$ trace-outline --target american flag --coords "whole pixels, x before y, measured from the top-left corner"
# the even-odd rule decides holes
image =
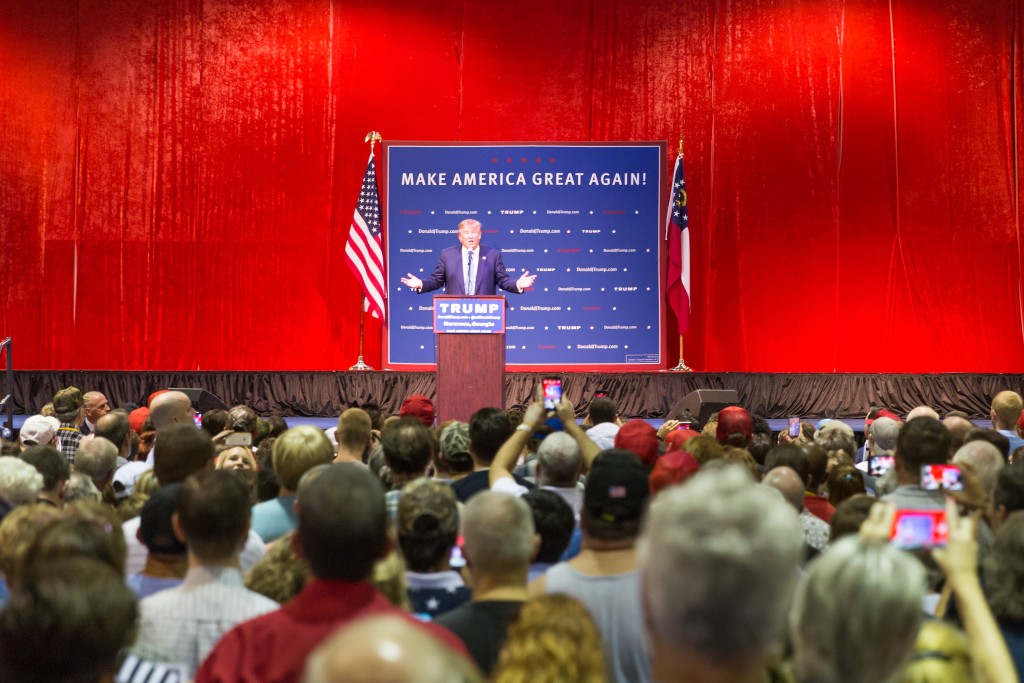
[[[687,198],[684,174],[683,157],[681,152],[676,159],[666,222],[666,228],[669,246],[666,298],[677,319],[679,334],[684,333],[688,329],[690,310],[690,257]]]
[[[371,152],[366,169],[345,248],[346,261],[360,282],[364,295],[364,311],[369,311],[374,317],[384,320],[386,291],[384,283],[384,260],[381,246],[380,209],[374,156]]]

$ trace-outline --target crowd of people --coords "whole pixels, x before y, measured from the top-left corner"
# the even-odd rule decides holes
[[[0,680],[139,683],[420,681],[579,682],[707,681],[876,682],[1017,681],[1024,667],[1024,401],[1012,390],[992,398],[989,427],[921,405],[904,416],[882,405],[867,412],[863,445],[843,420],[806,421],[774,434],[765,420],[736,405],[724,408],[705,422],[622,420],[611,397],[595,397],[580,414],[565,398],[547,410],[539,396],[522,413],[482,406],[467,422],[437,422],[430,398],[410,395],[390,417],[372,404],[347,409],[329,430],[261,416],[245,405],[197,414],[187,394],[171,390],[156,392],[140,404],[113,408],[102,392],[67,387],[23,425],[0,459]]]

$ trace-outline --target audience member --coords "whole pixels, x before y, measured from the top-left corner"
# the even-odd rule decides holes
[[[5,608],[0,614],[0,679],[7,681],[79,681],[83,683],[96,683],[113,680],[122,648],[129,644],[134,633],[137,611],[136,600],[116,572],[99,561],[88,557],[57,559],[39,568],[33,579],[13,591]]]
[[[582,603],[573,597],[555,594],[538,597],[525,604],[510,627],[495,670],[491,678],[494,683],[517,683],[528,681],[570,683],[604,683],[607,679],[607,665],[602,651],[601,636],[590,614]]]
[[[79,472],[72,472],[70,475],[64,499],[65,504],[69,504],[77,501],[86,500],[101,502],[103,498],[102,494],[89,477]]]
[[[614,440],[614,448],[629,451],[637,456],[649,471],[653,468],[659,456],[660,442],[657,436],[657,432],[646,420],[634,419],[625,423],[616,434]]]
[[[195,428],[195,410],[188,395],[180,391],[163,391],[152,397],[149,403],[149,414],[154,430],[158,432],[174,425],[188,425]]]
[[[433,457],[434,449],[434,439],[426,426],[415,419],[407,417],[386,424],[381,436],[381,443],[385,461],[391,473],[391,488],[385,495],[389,521],[393,522],[396,518],[399,500],[402,496],[402,489],[406,483],[424,476]]]
[[[598,397],[591,401],[588,408],[588,419],[591,426],[586,430],[586,435],[601,449],[614,448],[614,439],[620,428],[616,405],[609,397]]]
[[[804,490],[799,476],[796,471],[787,466],[778,466],[770,470],[763,479],[764,484],[779,491],[783,497],[796,511],[803,531],[806,544],[813,552],[822,552],[827,545],[831,527],[820,518],[810,513],[804,506]]]
[[[572,509],[560,495],[553,491],[541,488],[528,491],[522,498],[530,507],[539,544],[530,566],[528,574],[528,582],[539,577],[562,558],[577,531],[577,519]]]
[[[940,510],[944,508],[944,493],[940,491],[927,491],[921,487],[921,466],[928,464],[945,464],[950,458],[950,437],[947,429],[937,419],[930,417],[921,417],[908,420],[898,435],[893,468],[898,486],[892,493],[882,498],[883,501],[892,501],[899,508]]]
[[[162,487],[153,493],[143,506],[140,514],[139,538],[148,551],[144,567],[140,572],[128,574],[127,583],[140,599],[181,584],[187,569],[187,550],[185,544],[177,535],[172,520],[175,515],[180,483]]]
[[[369,581],[375,562],[388,552],[387,520],[382,487],[372,474],[364,468],[349,464],[340,464],[329,467],[300,492],[295,548],[308,561],[313,577],[298,596],[275,611],[240,624],[226,634],[199,668],[195,683],[218,681],[272,681],[284,683],[301,681],[307,655],[337,628],[363,617],[384,614],[393,614],[434,633],[459,653],[463,648],[447,631],[415,621],[412,617],[390,605]]]
[[[400,406],[399,417],[408,417],[418,421],[424,426],[431,429],[434,425],[435,414],[433,402],[425,396],[420,394],[413,394],[406,398]]]
[[[915,640],[912,657],[899,679],[899,683],[973,683],[977,681],[973,659],[967,640],[959,630],[950,624],[936,620],[924,620]]]
[[[244,587],[239,567],[239,554],[246,541],[250,518],[249,494],[243,482],[229,473],[205,470],[191,476],[179,487],[166,487],[157,496],[176,489],[176,512],[173,519],[173,530],[178,540],[187,544],[188,568],[182,585],[159,592],[141,601],[138,639],[135,648],[136,652],[148,660],[183,664],[190,678],[224,633],[239,623],[277,609],[277,603]]]
[[[993,428],[1009,440],[1009,453],[1021,446],[1024,446],[1024,438],[1017,434],[1016,427],[1024,412],[1024,402],[1019,394],[1013,391],[1001,391],[991,401],[990,417]]]
[[[408,621],[390,615],[365,618],[341,629],[322,644],[311,654],[306,667],[305,683],[440,683],[483,683],[483,679],[473,665],[455,654],[438,639],[413,626]]]
[[[111,407],[107,399],[101,392],[95,391],[85,392],[83,396],[84,420],[80,430],[83,435],[87,435],[94,432],[99,419],[111,411]]]
[[[132,432],[128,414],[119,408],[108,412],[98,418],[92,433],[97,437],[102,437],[114,444],[117,450],[118,465],[124,465],[130,458],[131,454]]]
[[[469,425],[470,452],[474,465],[474,470],[471,474],[450,483],[460,503],[466,503],[476,494],[488,490],[491,486],[490,467],[499,450],[513,433],[518,434],[522,431],[525,438],[532,433],[530,425],[522,424],[514,431],[505,412],[496,408],[483,408],[472,414]],[[525,488],[533,488],[531,483],[520,477],[516,477],[514,481]]]
[[[19,442],[22,448],[39,445],[44,446],[49,445],[59,448],[59,444],[57,440],[57,433],[61,424],[56,418],[39,415],[33,415],[26,419],[19,432]]]
[[[699,471],[700,465],[694,457],[687,451],[670,451],[659,458],[649,477],[652,496],[670,486],[686,482]]]
[[[840,538],[849,535],[856,535],[868,517],[873,506],[878,502],[875,497],[862,493],[853,496],[843,501],[836,506],[836,511],[832,518],[829,543],[833,543]]]
[[[214,409],[204,412],[201,419],[201,429],[207,432],[211,438],[215,437],[225,431],[230,431],[228,426],[229,422],[228,411],[223,409]]]
[[[35,468],[43,477],[43,484],[36,502],[46,504],[59,509],[63,507],[70,477],[70,469],[68,463],[61,453],[51,446],[32,446],[23,451],[20,457]]]
[[[450,487],[441,482],[422,478],[409,483],[405,488],[397,509],[397,527],[398,541],[406,569],[405,576],[408,588],[408,598],[412,611],[419,615],[426,615],[432,619],[470,600],[471,593],[458,571],[451,566],[452,552],[458,538],[459,518],[456,499]]]
[[[97,489],[103,492],[110,486],[117,466],[117,459],[118,453],[116,445],[105,438],[94,434],[84,438],[79,447],[74,467],[75,471],[86,475],[92,480]]]
[[[284,535],[268,548],[266,555],[251,568],[245,576],[245,585],[248,589],[265,596],[278,603],[283,604],[295,597],[303,588],[310,574],[309,566],[305,559],[296,553],[293,542],[295,532],[291,531]]]
[[[84,412],[84,400],[80,390],[73,386],[58,391],[53,398],[53,405],[54,415],[60,422],[60,426],[57,432],[57,438],[59,439],[61,451],[72,467],[75,463],[75,458],[79,443],[83,437],[80,428],[85,419]]]
[[[1008,461],[1011,452],[1009,439],[1005,435],[994,429],[988,428],[976,428],[970,429],[963,439],[965,444],[973,441],[980,440],[987,441],[997,448],[1001,455]]]
[[[559,563],[530,585],[531,596],[546,593],[564,593],[578,599],[588,608],[599,627],[613,680],[622,681],[651,681],[650,661],[640,608],[639,574],[635,546],[642,518],[650,493],[647,468],[633,453],[618,448],[599,453],[593,462],[586,483],[581,521],[583,544],[580,554],[566,562]]]
[[[876,543],[849,536],[838,541],[810,565],[807,576],[798,586],[790,614],[793,649],[793,666],[797,682],[840,681],[847,683],[872,683],[889,680],[909,661],[922,616],[921,606],[926,586],[924,567],[914,557],[887,543]]]
[[[302,425],[290,429],[277,439],[273,447],[273,468],[281,487],[277,498],[259,503],[252,508],[252,528],[265,543],[273,542],[285,533],[295,528],[297,521],[295,508],[296,494],[302,476],[309,470],[318,465],[331,463],[334,457],[333,448],[321,429],[308,425]]]
[[[951,451],[956,452],[965,443],[966,435],[976,426],[965,416],[948,414],[942,421],[942,422],[949,432],[951,437]]]
[[[438,617],[437,623],[452,631],[465,645],[474,661],[486,675],[490,674],[505,639],[508,626],[527,599],[526,580],[535,541],[532,516],[526,503],[514,496],[497,492],[483,492],[473,497],[465,507],[462,525],[464,552],[471,577],[472,593],[471,601]]]
[[[828,520],[830,524],[836,508],[844,501],[854,496],[867,493],[862,473],[854,467],[845,465],[836,467],[829,473],[827,481],[828,501],[834,509]]]
[[[19,505],[36,502],[44,482],[43,476],[33,466],[14,456],[0,456],[0,521],[12,510]]]
[[[439,447],[434,454],[434,479],[447,483],[460,479],[472,473],[474,466],[469,447],[469,427],[467,422],[452,421],[442,425],[439,437]]]
[[[372,424],[370,417],[365,411],[359,408],[349,408],[339,416],[335,434],[338,445],[338,450],[334,463],[349,462],[362,463],[371,440]]]
[[[1005,461],[995,446],[988,442],[980,440],[966,443],[956,451],[952,459],[953,463],[959,465],[968,464],[978,476],[982,485],[987,501],[991,501],[999,473],[1005,467]]]
[[[718,415],[715,434],[719,442],[724,445],[729,445],[739,448],[746,448],[753,436],[753,422],[749,413],[740,406],[730,406],[721,410]]]
[[[652,675],[655,680],[732,681],[739,683],[765,680],[770,657],[780,637],[796,582],[802,543],[800,526],[792,510],[774,492],[753,483],[736,467],[701,473],[684,485],[666,490],[654,500],[638,549],[641,572],[642,603],[650,644]]]

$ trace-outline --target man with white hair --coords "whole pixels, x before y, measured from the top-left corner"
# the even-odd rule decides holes
[[[13,508],[23,504],[35,502],[43,486],[44,480],[43,475],[37,471],[35,467],[17,457],[3,456],[0,459],[0,519],[6,516]]]
[[[85,418],[81,429],[82,435],[87,435],[95,431],[97,421],[111,410],[108,400],[101,392],[95,391],[85,392],[83,397]]]
[[[693,680],[747,682],[764,681],[769,658],[779,640],[795,586],[803,539],[795,513],[775,493],[753,483],[742,468],[729,467],[700,473],[684,485],[667,489],[654,500],[638,547],[641,569],[642,604],[651,647],[653,678],[660,681]]]
[[[476,495],[466,504],[462,525],[464,552],[472,579],[472,601],[440,616],[435,622],[449,629],[463,642],[477,665],[488,676],[497,660],[509,626],[527,599],[527,574],[535,544],[534,525],[531,510],[520,498],[503,493],[488,491]]]
[[[90,435],[83,439],[79,447],[74,470],[88,476],[93,482],[98,490],[102,492],[110,484],[117,465],[118,448],[106,438]]]
[[[1024,440],[1017,434],[1016,429],[1019,420],[1024,409],[1024,402],[1018,393],[1011,391],[1001,391],[992,400],[990,412],[990,417],[994,429],[1007,438],[1010,443],[1009,451],[1012,455],[1014,450],[1024,444]]]
[[[1002,455],[996,447],[988,441],[980,440],[974,440],[966,443],[957,450],[951,462],[957,465],[968,463],[978,476],[984,489],[987,501],[991,501],[999,473],[1005,465]]]

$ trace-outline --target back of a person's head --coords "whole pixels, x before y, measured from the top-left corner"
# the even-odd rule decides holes
[[[314,576],[322,579],[346,581],[361,581],[368,579],[376,561],[382,557],[387,546],[387,520],[383,490],[378,480],[365,467],[352,463],[332,465],[299,492],[297,539]]]
[[[84,404],[84,398],[81,390],[73,386],[59,390],[55,395],[52,404],[55,416],[63,423],[69,423],[75,420]]]
[[[26,553],[39,533],[49,525],[57,522],[60,518],[60,512],[51,505],[31,503],[14,508],[0,523],[0,570],[8,587],[14,587],[19,583],[21,571]]]
[[[953,463],[959,465],[963,463],[969,464],[974,470],[981,482],[986,494],[990,496],[994,490],[999,472],[1005,467],[1005,460],[996,447],[989,442],[978,440],[966,443],[957,450],[952,459]]]
[[[185,558],[187,551],[185,543],[179,539],[173,525],[173,518],[177,510],[178,493],[182,484],[171,484],[160,488],[152,494],[141,508],[138,537],[151,556]]]
[[[308,658],[305,669],[304,683],[377,683],[381,681],[392,683],[484,683],[480,673],[463,657],[457,655],[443,643],[411,620],[392,615],[378,615],[360,619],[338,630],[315,649]]]
[[[128,414],[121,410],[117,409],[109,412],[98,419],[92,433],[97,436],[105,438],[115,445],[116,448],[120,451],[130,430],[130,424]]]
[[[508,629],[507,635],[491,678],[492,683],[517,683],[523,681],[576,681],[582,683],[595,683],[606,681],[606,667],[601,635],[587,607],[576,598],[562,594],[544,594],[526,603]]]
[[[0,456],[0,498],[13,506],[34,502],[38,497],[43,485],[43,476],[30,464],[15,456]]]
[[[862,473],[854,467],[847,465],[837,465],[828,475],[827,484],[829,501],[833,506],[837,506],[851,497],[861,494],[866,494],[866,487]]]
[[[842,452],[849,456],[851,460],[855,458],[857,450],[856,442],[851,429],[844,423],[837,420],[833,420],[821,430],[815,434],[813,442],[819,446],[831,457],[837,452]]]
[[[964,437],[964,444],[979,440],[987,441],[997,448],[997,449],[1007,461],[1010,453],[1010,446],[1009,439],[998,431],[991,428],[978,428],[976,427],[969,430]]]
[[[622,426],[615,435],[613,441],[615,449],[625,450],[633,453],[642,461],[648,470],[653,468],[659,455],[660,443],[655,429],[643,419],[632,419]]]
[[[244,432],[251,433],[257,429],[258,423],[258,415],[251,407],[243,405],[237,405],[228,410],[227,429],[237,432]]]
[[[209,434],[195,427],[194,423],[180,423],[168,426],[158,432],[155,439],[153,456],[154,460],[153,471],[161,486],[179,483],[189,476],[210,466],[215,456],[215,449]]]
[[[865,493],[861,493],[852,496],[837,505],[830,522],[830,543],[848,535],[856,535],[863,524],[867,519],[873,506],[879,502],[876,498]]]
[[[62,482],[66,482],[70,477],[70,467],[66,459],[61,453],[51,446],[32,446],[21,453],[21,458],[35,468],[43,477],[43,489],[49,491]]]
[[[503,443],[511,436],[512,426],[505,412],[496,408],[482,408],[472,415],[469,424],[469,432],[470,444],[474,457],[482,463],[489,464],[494,458]]]
[[[369,442],[372,430],[372,422],[368,413],[360,408],[348,408],[339,417],[335,434],[339,445],[350,451],[361,452]]]
[[[232,559],[238,552],[244,543],[250,520],[250,497],[248,488],[241,478],[226,470],[204,470],[186,479],[178,490],[176,504],[178,522],[190,551],[202,562],[214,562]]]
[[[0,681],[59,681],[69,683],[93,683],[104,680],[113,680],[120,651],[129,644],[134,633],[138,610],[135,596],[116,572],[98,560],[86,557],[66,557],[49,563],[34,576],[34,580],[13,590],[0,616]]]
[[[575,519],[573,510],[561,496],[550,490],[537,488],[529,491],[522,498],[530,508],[533,518],[535,530],[540,537],[540,545],[535,560],[536,562],[551,563],[557,562],[568,546],[575,527]]]
[[[85,437],[81,442],[77,450],[75,460],[75,470],[87,475],[94,480],[102,480],[116,467],[118,451],[117,445],[103,437],[94,435]]]
[[[768,451],[765,461],[765,469],[766,473],[780,466],[785,466],[794,470],[802,482],[807,482],[809,475],[809,463],[807,453],[797,444],[780,444]]]
[[[885,453],[891,452],[896,447],[899,435],[903,427],[903,423],[888,417],[880,417],[873,421],[869,428],[871,437],[875,445],[876,452]]]
[[[473,574],[508,575],[521,571],[525,574],[530,562],[535,531],[531,512],[527,504],[517,497],[502,493],[487,491],[475,496],[466,504],[463,517],[462,533],[464,541],[464,551]]]
[[[458,533],[459,517],[456,497],[451,487],[444,483],[425,478],[419,478],[406,485],[399,500],[396,523],[399,543],[405,561],[410,570],[424,573],[433,572],[447,558],[456,542]]]
[[[537,449],[538,469],[545,485],[561,487],[570,487],[575,486],[580,474],[583,463],[581,449],[573,437],[564,432],[553,432],[544,438]]]
[[[996,533],[992,549],[984,560],[985,576],[985,592],[992,610],[997,618],[1018,622],[1024,619],[1024,549],[1024,510],[1010,514]]]
[[[445,472],[457,473],[470,472],[474,469],[469,447],[469,430],[468,423],[453,421],[442,427],[439,438],[439,449],[435,454],[435,458],[438,462],[438,467]]]
[[[831,681],[854,683],[874,683],[890,679],[910,659],[915,638],[923,617],[921,603],[926,587],[924,566],[911,555],[889,544],[863,541],[857,537],[849,536],[839,540],[811,563],[806,578],[799,584],[790,614],[790,622],[793,644],[793,663],[797,680],[809,683]]]
[[[334,458],[334,450],[329,440],[321,429],[310,425],[301,425],[289,429],[276,440],[273,447],[273,469],[282,489],[293,492],[297,490],[299,482],[305,472],[318,465],[331,463]]]
[[[950,449],[951,439],[948,431],[944,425],[936,419],[929,417],[918,417],[908,421],[901,430],[897,439],[896,453],[903,464],[903,470],[910,472],[918,472],[921,465],[946,463],[951,456]]]
[[[913,655],[899,679],[899,683],[970,683],[976,680],[975,667],[970,646],[965,635],[949,623],[933,619],[927,619],[922,624],[915,641]]]
[[[300,592],[304,586],[310,574],[308,563],[295,552],[293,541],[295,532],[291,530],[271,544],[266,553],[245,575],[245,586],[249,589],[282,604],[288,601]]]
[[[26,552],[19,574],[27,582],[31,582],[39,571],[58,559],[73,557],[90,557],[102,562],[123,576],[127,551],[124,536],[120,526],[96,519],[77,516],[60,520],[42,529]]]
[[[816,443],[806,443],[799,446],[807,456],[808,466],[808,472],[810,480],[809,489],[816,493],[826,481],[829,461],[829,454],[827,450]]]
[[[213,409],[203,413],[201,420],[201,429],[213,437],[228,429],[229,419],[228,411],[223,409]]]
[[[803,547],[803,535],[795,512],[774,492],[752,482],[743,469],[733,466],[699,474],[685,484],[662,491],[652,504],[638,548],[642,574],[643,604],[650,633],[667,647],[688,649],[715,663],[762,658],[778,641],[797,577],[797,568]]]
[[[798,512],[803,510],[805,502],[805,491],[804,484],[797,472],[790,467],[784,465],[771,468],[763,477],[763,484],[778,491],[789,504]]]
[[[591,539],[610,542],[633,542],[639,533],[641,521],[650,497],[650,474],[646,466],[634,452],[627,450],[615,448],[601,451],[593,462],[586,481],[580,518],[581,527],[585,535]]]
[[[686,441],[686,449],[702,466],[711,460],[721,458],[723,450],[721,444],[713,436],[697,436]]]
[[[997,477],[993,503],[997,512],[1003,506],[1008,514],[1018,510],[1024,510],[1024,463],[1006,466],[1000,471]]]
[[[617,408],[615,403],[609,397],[599,397],[591,401],[588,408],[588,414],[591,424],[595,425],[608,422],[609,423],[615,422],[617,415]]]
[[[406,476],[420,475],[424,473],[433,455],[434,440],[428,428],[415,418],[403,417],[386,425],[380,437],[386,463],[395,474]]]
[[[1021,416],[1024,405],[1020,394],[1012,391],[1001,391],[993,399],[991,405],[991,413],[994,417],[999,429],[1014,429]]]

